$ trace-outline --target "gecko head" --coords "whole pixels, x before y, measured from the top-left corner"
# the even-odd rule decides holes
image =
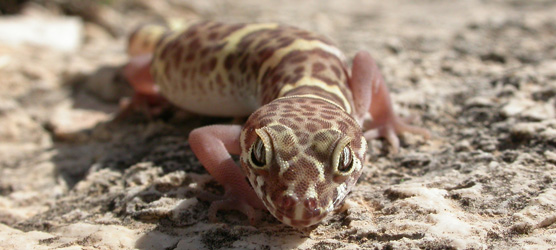
[[[305,227],[318,223],[329,213],[341,205],[344,199],[360,176],[366,150],[366,143],[358,123],[347,113],[337,105],[320,98],[284,97],[263,106],[251,115],[245,125],[241,135],[241,151],[240,161],[243,169],[256,193],[270,212],[280,221],[294,227]]]

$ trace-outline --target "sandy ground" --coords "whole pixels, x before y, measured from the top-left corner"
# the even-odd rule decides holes
[[[36,5],[24,8],[26,15],[36,18],[46,16],[63,17],[62,13],[78,14],[82,29],[82,39],[77,50],[63,51],[33,45],[0,43],[0,249],[402,249],[556,249],[556,16],[556,1],[478,1],[403,0],[387,1],[256,1],[210,0],[206,1],[169,1],[174,5],[157,4],[147,1],[112,1],[113,5],[84,12],[77,6],[51,4],[46,8]],[[231,119],[214,119],[173,112],[160,119],[150,120],[139,114],[118,122],[112,121],[120,98],[128,91],[117,71],[126,61],[124,46],[126,33],[139,23],[176,17],[194,17],[232,22],[273,21],[296,25],[334,38],[350,59],[360,49],[369,50],[378,61],[392,94],[398,113],[404,116],[415,115],[419,118],[415,123],[431,130],[435,137],[429,140],[409,134],[402,135],[402,150],[396,154],[391,153],[384,141],[371,141],[367,166],[357,186],[342,209],[315,227],[300,231],[281,224],[267,213],[256,226],[249,225],[244,215],[233,211],[219,212],[220,223],[210,223],[207,218],[209,203],[196,198],[201,190],[219,193],[223,190],[198,163],[189,148],[186,138],[192,128],[213,123],[231,123]]]

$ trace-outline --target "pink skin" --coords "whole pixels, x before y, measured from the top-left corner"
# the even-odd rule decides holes
[[[395,115],[389,93],[382,76],[375,62],[368,52],[364,51],[360,51],[356,55],[353,62],[352,71],[352,76],[350,80],[350,87],[354,96],[354,101],[357,113],[357,115],[362,121],[368,110],[373,119],[371,125],[365,128],[364,137],[368,140],[384,137],[392,146],[393,152],[397,152],[399,148],[399,140],[397,135],[404,132],[408,132],[421,135],[427,139],[430,137],[429,131],[425,129],[406,124],[412,119],[403,119]]]
[[[191,148],[202,164],[214,179],[225,187],[225,193],[222,199],[213,202],[210,207],[208,213],[210,221],[216,221],[216,214],[218,210],[225,209],[229,209],[238,210],[247,215],[252,225],[259,219],[259,212],[253,208],[260,209],[265,209],[264,205],[255,192],[247,182],[244,175],[232,158],[230,154],[239,155],[241,152],[239,139],[242,129],[240,125],[213,125],[199,128],[192,131],[189,136],[189,141]]]
[[[121,107],[123,111],[118,116],[124,116],[134,110],[140,110],[145,112],[149,117],[160,113],[163,109],[169,105],[165,98],[158,93],[152,76],[150,72],[150,67],[152,59],[152,54],[142,54],[144,55],[135,56],[131,58],[127,65],[124,66],[123,73],[126,78],[134,90],[134,94],[131,100],[132,101],[122,102]]]

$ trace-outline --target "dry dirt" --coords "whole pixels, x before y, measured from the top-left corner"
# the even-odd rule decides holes
[[[220,0],[192,1],[101,1],[110,4],[97,6],[97,1],[58,1],[29,2],[21,11],[31,17],[78,15],[84,37],[78,50],[66,52],[33,45],[0,43],[0,249],[397,249],[556,249],[556,2],[539,0],[479,1],[402,0],[386,1],[301,0],[297,1]],[[125,62],[125,36],[136,24],[177,17],[213,19],[231,22],[272,21],[296,25],[334,38],[350,59],[360,49],[368,50],[377,60],[390,88],[398,113],[404,116],[417,115],[416,124],[430,129],[435,136],[429,140],[409,134],[402,135],[402,150],[396,154],[391,153],[384,141],[371,141],[367,167],[343,208],[316,227],[301,231],[283,225],[267,213],[258,225],[250,225],[243,214],[232,211],[219,212],[219,223],[210,223],[207,218],[209,203],[196,198],[201,191],[222,192],[222,188],[203,170],[190,151],[186,138],[192,128],[212,123],[232,123],[231,119],[215,119],[191,116],[175,110],[154,121],[138,114],[121,121],[112,121],[120,98],[129,91],[117,71]],[[83,8],[74,2],[89,4]]]

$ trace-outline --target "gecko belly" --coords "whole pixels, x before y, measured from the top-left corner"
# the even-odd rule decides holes
[[[164,85],[159,85],[160,91],[162,95],[175,105],[185,110],[199,114],[212,116],[229,117],[242,117],[247,116],[257,109],[258,105],[254,95],[221,95],[217,93],[219,91],[213,91],[214,93],[199,94],[194,91],[188,92],[173,88],[169,88]],[[173,84],[169,86],[179,86],[181,85]]]

